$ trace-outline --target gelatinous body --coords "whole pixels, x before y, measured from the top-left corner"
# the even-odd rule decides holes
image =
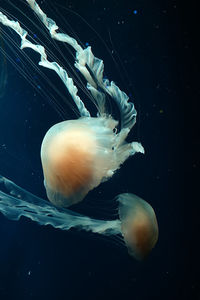
[[[101,117],[97,118],[85,117],[77,120],[66,121],[56,124],[49,130],[44,138],[41,149],[41,156],[47,194],[50,201],[56,205],[66,207],[81,201],[91,189],[98,186],[102,182],[110,178],[123,162],[141,146],[137,143],[128,144],[124,142],[124,135],[121,141],[121,133],[118,134],[113,131],[117,122],[111,118],[105,118]]]
[[[155,245],[158,239],[158,225],[155,213],[153,209],[147,202],[135,195],[127,193],[128,194],[121,194],[116,198],[119,202],[119,214],[122,224],[121,230],[127,247],[130,254],[139,259],[142,259],[146,257]]]

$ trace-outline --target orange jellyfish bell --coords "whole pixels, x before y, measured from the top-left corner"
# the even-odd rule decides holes
[[[117,134],[114,129],[118,122],[110,117],[102,117],[94,118],[90,117],[80,118],[81,119],[61,122],[51,127],[44,137],[41,148],[41,157],[44,176],[44,183],[46,190],[48,199],[54,204],[58,206],[67,207],[81,201],[89,191],[108,179],[112,176],[115,170],[119,168],[122,163],[131,155],[138,151],[143,151],[141,145],[137,143],[127,144],[124,139],[130,130],[124,129]]]
[[[158,225],[155,213],[152,207],[145,201],[133,194],[125,193],[127,194],[120,194],[117,198],[119,202],[119,214],[121,222],[121,230],[127,247],[130,255],[131,255],[138,259],[144,259],[149,253],[155,245],[158,239]]]

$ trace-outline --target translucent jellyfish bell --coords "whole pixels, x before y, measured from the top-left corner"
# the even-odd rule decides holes
[[[130,255],[134,256],[138,259],[142,259],[146,257],[155,245],[158,239],[158,225],[155,213],[152,207],[146,201],[133,194],[127,193],[125,194],[120,194],[117,198],[119,205],[119,214],[121,222],[121,230]]]
[[[66,207],[76,203],[82,200],[90,190],[96,187],[102,182],[111,177],[116,169],[125,161],[130,154],[134,154],[135,150],[133,146],[124,142],[124,136],[121,144],[121,135],[114,132],[117,122],[111,118],[93,118],[89,117],[76,120],[64,121],[53,126],[46,134],[42,143],[41,152],[41,157],[45,181],[44,182],[48,198],[51,202],[58,206]]]

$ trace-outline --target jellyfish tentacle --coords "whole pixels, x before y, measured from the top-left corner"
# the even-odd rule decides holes
[[[137,113],[133,103],[129,102],[129,98],[125,92],[121,91],[119,87],[112,81],[111,82],[107,79],[103,79],[104,68],[104,64],[102,60],[94,56],[90,46],[84,49],[79,45],[77,41],[66,33],[58,33],[56,32],[59,28],[55,21],[48,17],[42,10],[35,0],[26,0],[26,1],[39,18],[44,25],[48,30],[52,38],[57,40],[68,44],[73,47],[76,52],[76,58],[75,67],[79,70],[86,80],[88,82],[87,87],[89,89],[93,96],[99,109],[99,113],[102,115],[105,111],[105,100],[103,96],[100,96],[99,88],[105,93],[109,94],[113,99],[116,103],[119,108],[121,117],[120,121],[121,123],[121,128],[127,128],[131,129],[134,125],[136,121],[136,117]]]
[[[39,65],[55,71],[63,82],[68,90],[74,101],[79,111],[81,116],[85,117],[89,117],[90,115],[89,111],[86,108],[83,102],[77,94],[78,90],[76,86],[74,84],[72,78],[69,77],[66,70],[60,66],[57,62],[51,62],[48,60],[46,52],[44,47],[40,45],[36,44],[34,44],[28,40],[27,39],[28,32],[24,29],[23,29],[18,21],[10,20],[1,12],[0,13],[0,22],[4,25],[11,28],[12,29],[20,36],[21,40],[21,49],[27,48],[31,48],[31,49],[40,54],[41,58]]]
[[[77,228],[105,235],[113,235],[121,233],[121,223],[119,219],[106,221],[102,220],[94,219],[74,212],[68,209],[58,208],[52,204],[30,193],[18,186],[14,183],[6,178],[0,175],[0,211],[9,219],[14,220],[18,220],[23,216],[28,218],[36,222],[41,225],[50,225],[56,228],[63,230],[68,230],[71,228]]]
[[[114,100],[118,107],[120,112],[120,121],[121,129],[127,128],[130,129],[133,127],[136,121],[137,112],[133,103],[129,101],[129,97],[125,92],[121,91],[119,87],[112,81],[111,82],[107,79],[103,79],[104,68],[104,64],[102,60],[94,56],[90,46],[89,46],[81,52],[77,52],[76,56],[77,60],[75,67],[79,69],[79,70],[86,79],[88,83],[87,87],[90,91],[94,91],[98,92],[98,89],[102,90],[106,94],[107,94]],[[94,92],[93,92],[93,96],[95,97]],[[90,75],[91,72],[93,76]],[[89,73],[88,68],[90,71]],[[99,105],[99,100],[98,103]],[[104,110],[105,112],[105,107]]]
[[[48,30],[49,30],[51,37],[55,39],[60,41],[64,41],[69,44],[78,52],[82,51],[83,50],[82,48],[75,39],[71,37],[66,34],[60,33],[56,33],[56,30],[59,29],[59,28],[55,22],[55,21],[50,18],[47,17],[47,16],[42,10],[35,0],[26,0],[26,1],[30,6],[31,8],[36,14]]]

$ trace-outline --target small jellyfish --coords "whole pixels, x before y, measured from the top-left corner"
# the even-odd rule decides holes
[[[146,257],[155,245],[158,239],[158,225],[155,213],[152,207],[147,202],[135,195],[128,193],[120,194],[117,198],[119,205],[119,213],[120,219],[122,223],[121,228],[122,234],[130,255],[131,255],[138,259],[142,259]]]

